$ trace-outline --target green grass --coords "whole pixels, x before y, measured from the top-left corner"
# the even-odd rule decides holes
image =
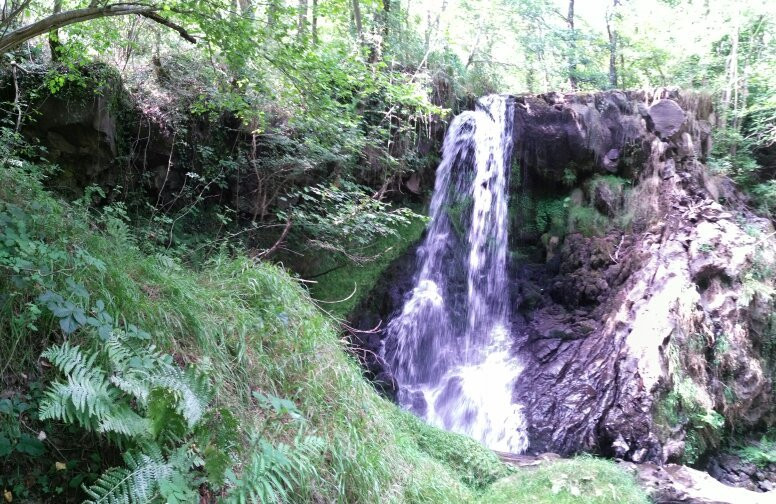
[[[310,472],[293,490],[294,502],[400,503],[541,502],[530,500],[551,490],[551,475],[566,470],[572,475],[591,475],[591,480],[580,480],[579,487],[596,495],[596,501],[584,496],[558,500],[560,495],[547,494],[545,502],[645,502],[633,487],[633,480],[607,462],[590,459],[569,460],[537,471],[516,471],[501,463],[494,454],[472,440],[434,429],[377,395],[363,377],[357,363],[345,351],[333,320],[316,308],[307,291],[279,267],[240,256],[215,255],[195,270],[166,255],[143,253],[127,221],[121,218],[120,206],[100,215],[82,206],[63,202],[42,188],[41,183],[26,170],[12,166],[0,167],[0,201],[18,206],[29,217],[28,241],[35,244],[30,253],[49,262],[50,280],[64,290],[68,279],[83,285],[92,300],[102,299],[115,317],[149,331],[153,341],[181,363],[196,363],[208,368],[217,391],[214,406],[229,408],[239,420],[239,433],[244,442],[233,468],[237,474],[252,455],[250,439],[260,436],[274,444],[292,444],[302,434],[319,436],[326,447]],[[4,357],[0,384],[47,379],[39,370],[38,357],[44,348],[64,339],[51,315],[35,314],[37,298],[42,289],[34,283],[18,284],[12,271],[0,270],[0,292],[5,293],[0,306],[0,352]],[[251,395],[256,391],[292,400],[306,419],[305,423],[272,422]],[[376,268],[360,272],[364,290],[380,275]],[[333,278],[324,279],[331,294],[345,287]],[[70,436],[56,440],[63,450],[72,449]],[[610,484],[620,500],[609,499]],[[416,237],[423,228],[420,222],[412,232]]]
[[[649,503],[650,501],[637,486],[633,478],[612,462],[590,457],[579,457],[574,459],[558,461],[535,469],[523,469],[516,474],[493,484],[481,497],[481,502],[491,504],[529,503],[534,504],[608,504],[625,503],[632,504]]]

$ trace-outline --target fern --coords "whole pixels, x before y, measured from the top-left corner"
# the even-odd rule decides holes
[[[108,415],[101,419],[97,430],[101,432],[113,432],[128,437],[141,437],[147,435],[150,429],[150,421],[146,418],[142,417],[128,406],[124,404],[118,406]]]
[[[125,465],[106,470],[92,486],[85,488],[90,503],[113,504],[131,504],[161,501],[173,504],[193,502],[198,498],[196,490],[203,481],[213,488],[222,488],[227,480],[235,484],[230,496],[231,502],[286,502],[315,471],[312,459],[322,452],[322,442],[317,438],[300,436],[295,445],[273,445],[261,439],[244,470],[242,478],[237,481],[229,467],[233,464],[237,442],[238,422],[228,410],[215,410],[210,406],[213,390],[206,369],[192,366],[183,369],[175,364],[172,358],[149,343],[150,335],[134,326],[116,327],[113,318],[106,314],[104,304],[89,311],[96,316],[72,330],[84,338],[83,348],[68,342],[47,349],[43,355],[62,376],[50,384],[41,403],[39,413],[40,419],[57,419],[99,433],[112,435],[108,439],[130,449],[123,454]],[[299,418],[300,414],[292,402],[259,394],[258,398],[264,407],[272,407],[277,417]],[[49,297],[55,309],[66,301],[58,295],[52,292]],[[69,316],[73,309],[88,311],[74,304],[71,310],[51,311],[56,316]]]
[[[313,458],[317,457],[323,449],[323,441],[316,437],[305,437],[298,441],[295,447],[282,444],[274,446],[263,440],[259,441],[259,449],[254,452],[250,462],[244,469],[243,475],[231,493],[229,502],[239,504],[271,502],[287,502],[290,494],[294,489],[299,488],[304,479],[316,474]]]
[[[127,451],[123,456],[126,467],[112,468],[102,474],[95,484],[83,488],[90,498],[84,504],[144,504],[150,502],[158,496],[160,483],[171,479],[184,468],[179,459],[165,460],[159,447],[155,445],[151,445],[148,452],[136,455]]]
[[[153,377],[153,385],[171,391],[178,398],[176,410],[181,414],[186,421],[189,428],[193,428],[201,419],[205,412],[211,396],[210,385],[205,375],[199,374],[192,367],[183,372],[178,368],[171,366],[159,374]]]
[[[78,346],[72,346],[67,343],[49,349],[42,354],[67,377],[67,382],[57,381],[52,384],[40,404],[40,419],[57,419],[68,422],[78,422],[82,427],[92,430],[111,414],[117,395],[110,385],[102,369],[95,365],[96,354],[85,355]]]

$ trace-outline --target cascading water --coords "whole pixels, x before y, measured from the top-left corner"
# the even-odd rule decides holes
[[[445,138],[442,160],[438,168],[430,212],[431,218],[425,241],[419,250],[415,286],[406,299],[401,311],[388,324],[383,353],[399,384],[398,402],[434,425],[478,439],[492,449],[514,453],[522,452],[528,445],[521,407],[512,401],[513,385],[522,368],[513,352],[510,333],[506,271],[507,239],[507,183],[512,151],[514,104],[509,97],[492,95],[479,100],[475,111],[464,112],[454,119]]]

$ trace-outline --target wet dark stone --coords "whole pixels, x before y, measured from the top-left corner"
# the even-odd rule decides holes
[[[710,475],[721,482],[731,486],[740,487],[759,492],[768,492],[776,489],[776,464],[769,464],[761,467],[745,460],[735,454],[722,453],[712,457],[709,461],[707,468]]]

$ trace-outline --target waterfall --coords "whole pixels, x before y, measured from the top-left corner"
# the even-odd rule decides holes
[[[444,142],[442,160],[438,168],[430,212],[431,219],[425,240],[419,250],[413,290],[408,293],[401,311],[387,324],[383,355],[399,383],[398,402],[434,425],[475,438],[494,450],[519,453],[528,446],[521,406],[512,401],[514,383],[522,369],[512,347],[509,317],[509,298],[506,272],[508,207],[508,175],[512,153],[514,104],[512,98],[492,95],[480,99],[475,110],[462,113],[452,121]]]

